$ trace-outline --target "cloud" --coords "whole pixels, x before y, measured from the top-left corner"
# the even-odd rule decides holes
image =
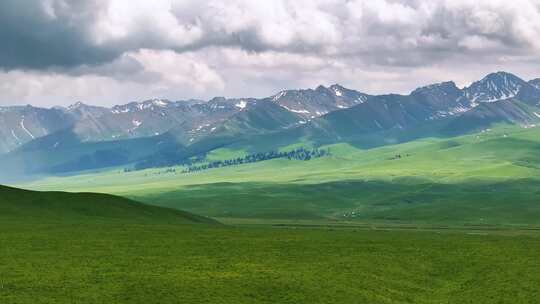
[[[224,86],[224,82],[220,75],[206,64],[201,59],[191,53],[178,54],[172,51],[158,51],[144,49],[128,55],[140,63],[144,68],[144,73],[148,73],[158,75],[160,81],[168,86],[164,88],[171,86],[187,86],[197,91],[201,92],[208,88],[222,89]]]
[[[28,71],[15,70],[6,72],[0,72],[0,102],[4,104],[23,104],[50,105],[69,104],[81,100],[100,105],[109,105],[123,103],[127,100],[139,100],[154,97],[166,97],[170,95],[180,95],[184,92],[188,92],[195,97],[200,96],[209,89],[218,92],[224,88],[224,81],[217,73],[191,52],[179,54],[172,51],[161,51],[142,49],[136,52],[126,53],[112,62],[98,66],[81,66],[75,69],[66,70]]]
[[[533,77],[536,55],[540,50],[540,4],[537,0],[474,0],[282,0],[264,1],[242,0],[177,0],[107,0],[85,1],[59,0],[4,0],[0,4],[0,77],[15,87],[0,85],[0,102],[11,100],[37,102],[41,95],[64,100],[76,97],[87,100],[97,100],[111,96],[120,99],[135,98],[134,93],[143,95],[162,94],[172,98],[207,97],[212,95],[263,96],[287,87],[339,82],[379,91],[406,92],[420,81],[410,75],[421,75],[422,81],[439,81],[442,75],[457,76],[457,82],[465,82],[494,68],[520,72]],[[99,90],[86,89],[77,84],[82,79],[99,86]],[[14,83],[15,79],[30,81]]]
[[[35,0],[22,1],[12,0],[0,1],[0,66],[5,69],[26,68],[42,69],[52,66],[76,66],[82,63],[94,64],[113,60],[120,53],[114,49],[96,47],[86,32],[86,27],[91,24],[96,10],[95,6],[69,4],[59,1],[46,1],[42,2]]]

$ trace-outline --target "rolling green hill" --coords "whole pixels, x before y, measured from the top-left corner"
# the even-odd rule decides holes
[[[113,221],[131,223],[150,222],[175,224],[180,223],[188,224],[203,223],[215,223],[212,220],[185,212],[181,211],[151,206],[143,204],[124,198],[105,194],[83,193],[47,192],[35,192],[8,187],[0,186],[0,221],[18,221],[23,220],[28,223],[39,222],[43,223],[60,222],[64,224],[70,222]]]
[[[353,143],[341,143],[323,146],[333,155],[309,161],[279,159],[185,174],[177,167],[125,172],[121,169],[39,180],[23,187],[44,190],[88,191],[117,194],[144,202],[216,217],[235,226],[195,224],[208,220],[183,212],[144,205],[115,196],[87,193],[36,192],[0,187],[0,261],[0,282],[0,302],[5,303],[282,303],[491,303],[534,303],[539,296],[540,206],[539,175],[540,128],[497,125],[492,129],[470,135],[448,138],[429,138],[366,150]],[[247,153],[252,148],[240,145],[216,149],[207,156],[212,159],[228,159]]]
[[[494,128],[470,135],[450,138],[431,138],[371,149],[363,149],[349,143],[344,143],[322,146],[330,151],[331,156],[307,161],[279,159],[185,174],[181,174],[182,167],[125,172],[117,170],[67,177],[52,177],[23,186],[48,190],[63,189],[109,193],[130,197],[146,203],[175,208],[217,218],[268,219],[316,219],[371,222],[461,225],[507,225],[540,226],[540,194],[537,189],[540,173],[539,160],[540,142],[540,128],[524,128],[500,124]],[[231,159],[250,151],[240,146],[218,149],[207,156],[212,159]]]
[[[521,230],[471,226],[453,230],[443,227],[424,229],[415,226],[391,227],[383,225],[344,225],[316,222],[306,225],[251,226],[195,225],[206,220],[182,212],[143,205],[126,199],[100,194],[39,193],[4,187],[0,188],[0,303],[228,303],[373,303],[377,304],[424,303],[534,303],[538,297],[540,237],[535,229]]]
[[[419,88],[408,95],[395,94],[372,96],[346,92],[339,86],[303,91],[285,91],[271,98],[259,100],[236,100],[228,106],[239,108],[225,120],[217,124],[205,124],[186,134],[174,130],[159,136],[111,142],[86,142],[63,140],[61,145],[54,137],[43,137],[27,144],[3,160],[4,167],[25,165],[30,171],[56,174],[70,172],[69,176],[49,176],[21,186],[33,189],[101,192],[125,196],[145,203],[173,208],[207,216],[230,219],[294,220],[298,219],[456,225],[503,225],[540,226],[540,194],[536,188],[540,174],[540,112],[538,105],[540,89],[505,71],[491,74],[461,90],[451,81]],[[258,161],[243,165],[241,160],[248,155],[272,155],[301,148],[331,151],[324,157],[302,161],[283,158],[261,161],[268,158],[254,157]],[[328,102],[335,105],[330,112],[314,106]],[[225,163],[234,165],[207,170],[209,163]],[[192,163],[205,171],[185,173]],[[97,167],[100,171],[82,172]],[[341,104],[345,96],[348,104]]]

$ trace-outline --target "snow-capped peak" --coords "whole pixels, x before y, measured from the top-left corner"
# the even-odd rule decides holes
[[[488,75],[481,80],[473,83],[471,86],[465,89],[466,96],[473,104],[477,104],[479,102],[494,102],[515,97],[523,86],[528,84],[525,81],[512,74],[504,72],[496,72]]]
[[[329,89],[334,90],[346,90],[346,88],[341,85],[336,83],[337,84],[334,84],[330,86],[329,85]]]

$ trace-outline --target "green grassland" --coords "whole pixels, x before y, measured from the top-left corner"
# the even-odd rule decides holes
[[[51,177],[21,186],[28,188],[43,190],[66,189],[70,191],[87,191],[109,193],[126,196],[146,203],[174,208],[212,217],[231,218],[339,220],[369,222],[438,224],[451,225],[503,225],[540,226],[540,191],[537,187],[540,177],[540,128],[523,128],[514,126],[500,125],[476,134],[450,138],[427,138],[402,144],[370,149],[360,149],[352,142],[322,146],[331,152],[332,156],[306,161],[280,159],[208,170],[183,175],[179,166],[175,172],[168,172],[164,169],[152,169],[125,173],[121,168],[101,172],[64,177]],[[207,157],[211,160],[232,158],[248,153],[241,147],[232,146],[214,151]],[[282,150],[292,149],[290,145]]]
[[[539,298],[540,270],[540,235],[534,231],[524,232],[471,230],[467,233],[444,230],[426,231],[373,230],[362,228],[278,228],[222,225],[182,212],[143,205],[114,196],[95,194],[36,193],[0,187],[0,303],[296,303],[533,303]]]
[[[191,224],[195,223],[218,224],[214,220],[177,210],[156,207],[144,204],[120,197],[105,194],[89,193],[79,193],[75,194],[63,192],[36,192],[0,186],[0,214],[2,222],[55,223],[71,223],[111,221],[130,223],[149,223],[156,222],[160,223]]]

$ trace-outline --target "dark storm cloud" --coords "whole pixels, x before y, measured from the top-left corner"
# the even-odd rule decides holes
[[[59,66],[68,67],[83,64],[96,64],[109,61],[119,55],[120,51],[111,49],[95,47],[84,31],[88,23],[93,22],[91,14],[96,8],[89,5],[66,4],[63,8],[53,3],[51,8],[59,15],[54,16],[48,15],[42,1],[32,0],[5,0],[0,2],[0,66],[7,69],[21,68],[40,69],[52,66]]]

